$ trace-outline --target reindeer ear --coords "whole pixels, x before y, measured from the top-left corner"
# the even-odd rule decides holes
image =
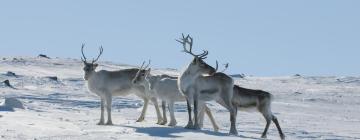
[[[98,67],[98,64],[94,63],[96,64],[93,64],[94,69],[95,68]]]

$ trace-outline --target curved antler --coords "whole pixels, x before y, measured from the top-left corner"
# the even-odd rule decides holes
[[[85,44],[83,42],[81,49],[81,51],[82,55],[81,60],[86,63],[87,60],[84,54],[84,51],[83,51]]]
[[[217,72],[218,68],[218,61],[216,59],[216,65],[215,72]]]
[[[227,64],[222,64],[225,66],[224,70],[220,71],[222,72],[225,72],[229,66],[229,63],[225,63]]]
[[[148,63],[143,69],[145,70],[150,66],[151,62],[151,60],[149,58]],[[144,62],[145,62],[145,61],[144,60]]]
[[[98,60],[102,54],[103,52],[103,47],[101,45],[99,49],[100,52],[97,58],[95,59],[93,59],[92,63],[95,63],[97,60],[98,62]]]
[[[207,50],[203,50],[203,53],[198,56],[200,59],[206,59],[208,54],[208,51]]]
[[[187,53],[193,56],[201,59],[205,59],[207,58],[206,56],[208,55],[208,51],[205,50],[204,49],[202,54],[199,54],[197,55],[192,52],[193,40],[193,38],[188,34],[185,38],[184,34],[182,34],[182,38],[178,39],[180,40],[177,39],[175,40],[183,45],[183,52]],[[187,44],[189,45],[189,49],[186,48]]]
[[[147,65],[143,68],[143,67],[145,63],[145,62],[144,60],[141,66],[140,66],[138,71],[135,76],[134,79],[137,79],[139,77],[142,70],[145,70],[150,66],[151,60],[149,60]]]
[[[223,64],[225,68],[220,72],[225,72],[229,66],[229,63],[225,63],[227,64]],[[216,59],[216,66],[215,71],[218,71],[218,61]]]

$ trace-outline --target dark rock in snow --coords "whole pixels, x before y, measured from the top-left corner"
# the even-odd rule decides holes
[[[17,77],[17,75],[13,72],[9,71],[4,75],[9,76]]]
[[[58,81],[58,77],[54,76],[47,76],[49,77],[45,77],[51,80]]]
[[[15,88],[11,85],[9,80],[6,80],[2,82],[6,85],[5,86],[15,89],[17,88]]]
[[[38,57],[43,58],[51,59],[49,58],[51,57],[47,57],[49,56],[43,54],[39,54]]]

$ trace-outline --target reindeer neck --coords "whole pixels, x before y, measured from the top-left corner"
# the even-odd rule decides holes
[[[96,80],[98,77],[98,72],[96,72],[95,70],[88,73],[88,81],[92,80]]]
[[[195,72],[191,72],[187,70],[186,70],[182,73],[181,74],[179,78],[180,78],[180,81],[187,82],[192,82],[197,78],[203,75],[200,73]]]

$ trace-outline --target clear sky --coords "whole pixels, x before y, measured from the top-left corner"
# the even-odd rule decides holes
[[[190,33],[194,38],[194,51],[200,52],[203,48],[209,51],[207,62],[213,66],[218,59],[221,63],[230,62],[228,73],[242,73],[259,76],[275,76],[292,75],[297,73],[305,75],[360,75],[360,0],[354,0],[255,0],[152,0],[99,0],[95,1],[87,0],[60,0],[56,1],[44,0],[9,0],[0,2],[0,56],[36,56],[40,53],[46,54],[51,57],[80,58],[80,51],[81,43],[86,43],[86,52],[89,57],[95,56],[98,50],[98,46],[103,45],[104,53],[100,60],[111,61],[135,65],[139,64],[144,60],[151,59],[153,67],[164,68],[174,68],[181,69],[190,61],[191,57],[185,53],[181,53],[181,45],[174,40],[184,33]]]

